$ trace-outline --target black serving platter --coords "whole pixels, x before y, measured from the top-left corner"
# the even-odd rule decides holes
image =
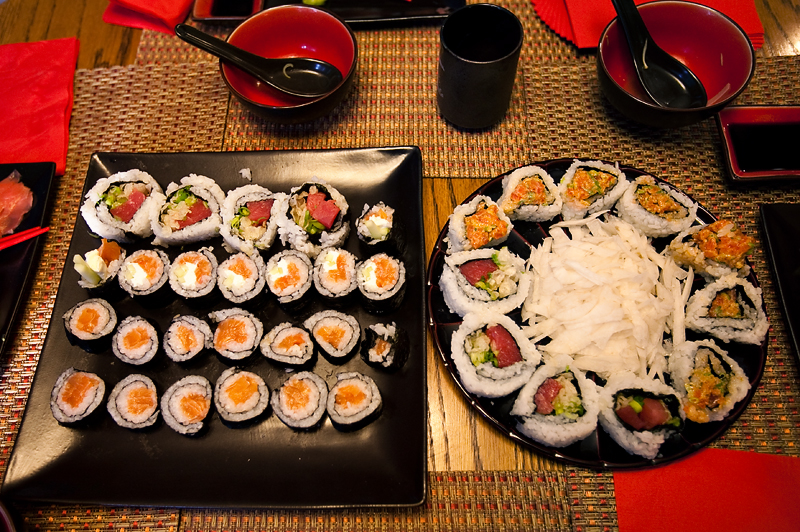
[[[3,287],[0,291],[0,355],[4,352],[5,346],[18,309],[24,301],[22,297],[30,275],[35,271],[34,260],[45,236],[39,236],[0,251],[0,277],[3,281]],[[56,166],[54,162],[41,162],[37,163],[0,164],[0,180],[6,179],[15,169],[20,175],[20,182],[26,185],[32,191],[34,199],[32,207],[23,219],[15,232],[19,232],[45,224],[50,193]]]
[[[342,192],[349,203],[351,225],[366,204],[382,200],[397,207],[399,222],[404,226],[408,244],[402,256],[406,266],[408,286],[400,309],[380,317],[365,313],[357,300],[338,310],[355,315],[363,329],[372,323],[392,321],[407,331],[410,342],[410,358],[400,371],[389,373],[368,366],[357,354],[339,366],[318,355],[314,370],[332,386],[339,371],[359,371],[372,377],[383,394],[383,411],[374,422],[354,432],[340,432],[328,420],[316,431],[296,432],[285,426],[271,411],[246,425],[225,424],[213,409],[200,435],[189,437],[174,432],[161,419],[151,428],[135,432],[115,425],[104,404],[77,426],[61,426],[50,413],[49,396],[59,373],[72,366],[97,373],[106,383],[107,391],[128,374],[142,373],[154,379],[159,392],[189,373],[203,375],[213,383],[224,370],[234,365],[260,374],[273,391],[286,377],[285,370],[272,365],[259,351],[237,364],[208,351],[185,363],[173,363],[161,350],[153,360],[142,366],[127,366],[109,351],[93,354],[69,343],[61,318],[65,311],[87,297],[70,262],[72,257],[98,247],[99,240],[90,235],[82,218],[78,217],[47,335],[19,433],[2,488],[4,498],[60,502],[183,507],[235,507],[308,508],[418,505],[425,497],[427,423],[424,300],[424,259],[421,204],[421,154],[416,146],[347,150],[153,154],[135,153],[95,153],[90,160],[85,187],[116,172],[137,168],[148,172],[164,186],[193,172],[214,178],[224,191],[249,183],[238,172],[249,167],[253,182],[283,193],[311,178],[322,178]],[[147,308],[125,296],[112,301],[119,317],[142,315],[156,322],[162,334],[175,314],[190,313],[204,317],[212,310],[234,306],[222,298],[202,306],[188,304],[176,297],[158,308]],[[284,321],[298,322],[328,305],[316,298],[295,314],[288,314],[269,297],[251,310],[264,324],[265,331]],[[182,250],[211,245],[218,257],[226,257],[220,236],[201,244],[166,251],[172,258]],[[352,233],[345,246],[361,259],[371,254]],[[151,244],[127,246],[128,252]],[[279,241],[265,256],[282,248]]]
[[[509,412],[517,396],[517,392],[503,398],[489,399],[468,392],[461,383],[458,372],[452,360],[450,339],[461,323],[461,318],[447,307],[438,284],[444,266],[447,244],[445,240],[449,224],[445,224],[431,254],[427,274],[427,289],[429,324],[434,343],[448,371],[472,407],[510,439],[552,459],[586,468],[615,470],[644,468],[662,465],[686,456],[702,448],[723,434],[744,410],[755,392],[766,362],[766,338],[761,345],[716,342],[742,367],[751,384],[747,397],[736,405],[727,418],[720,422],[701,424],[687,421],[683,431],[668,438],[661,447],[659,455],[653,460],[630,454],[615,443],[600,426],[590,437],[563,448],[549,447],[533,440],[516,430],[517,420]],[[560,216],[551,222],[536,223],[515,221],[513,230],[504,245],[524,259],[529,258],[531,248],[539,245],[548,235],[549,225],[562,220]],[[502,180],[510,171],[489,181],[477,189],[464,203],[468,202],[477,195],[485,195],[497,201],[502,193]],[[557,184],[574,159],[558,159],[534,163],[548,172]],[[619,165],[630,181],[648,173],[637,169]],[[709,224],[717,218],[701,206],[697,215],[700,222]],[[659,251],[668,243],[668,239],[655,239],[652,244]],[[709,337],[686,330],[687,341]],[[702,288],[704,281],[696,275],[693,290]],[[519,309],[509,316],[522,325]],[[759,286],[752,272],[748,278],[754,285]],[[602,386],[603,380],[594,375],[595,382]]]

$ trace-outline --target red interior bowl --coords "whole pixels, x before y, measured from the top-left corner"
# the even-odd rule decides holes
[[[755,55],[747,34],[727,16],[711,8],[695,3],[664,0],[639,5],[639,11],[655,42],[666,51],[688,66],[702,82],[708,95],[707,107],[691,109],[665,109],[654,103],[647,95],[636,74],[626,39],[616,18],[604,30],[598,48],[598,74],[605,93],[616,107],[634,120],[657,126],[685,125],[713,115],[742,92],[751,78],[755,68]]]

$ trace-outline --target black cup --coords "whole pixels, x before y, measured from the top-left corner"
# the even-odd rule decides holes
[[[440,53],[438,69],[437,98],[440,114],[454,125],[464,128],[484,128],[494,125],[503,119],[510,101],[523,39],[523,28],[516,16],[505,8],[491,4],[471,4],[457,10],[446,19],[440,31]]]

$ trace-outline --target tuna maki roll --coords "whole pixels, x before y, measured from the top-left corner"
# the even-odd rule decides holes
[[[78,370],[74,368],[69,368],[59,376],[52,390],[50,402],[51,410],[55,419],[61,423],[73,423],[85,418],[95,410],[102,402],[105,390],[105,385],[102,379],[93,373]]]
[[[623,194],[630,184],[624,174],[617,165],[611,165],[598,161],[587,161],[575,160],[563,176],[559,184],[559,191],[563,200],[562,215],[564,220],[571,220],[583,218],[587,215],[611,208]]]
[[[308,364],[313,360],[315,351],[313,341],[309,332],[305,329],[287,322],[276,326],[265,335],[260,344],[260,349],[263,355],[271,361],[285,366],[297,368]]]
[[[213,339],[213,345],[215,350],[224,357],[233,360],[239,360],[245,358],[254,352],[258,347],[263,334],[263,326],[260,320],[245,310],[235,308],[213,312],[209,316],[216,324]]]
[[[224,420],[237,423],[250,420],[262,414],[269,405],[269,390],[263,379],[255,373],[244,371],[238,368],[229,368],[221,374],[216,383],[214,391],[214,402],[218,413]]]
[[[169,277],[170,263],[169,257],[162,250],[144,249],[127,256],[122,265],[118,276],[119,284],[130,296],[151,299],[145,296],[156,296],[157,292],[167,283]]]
[[[498,203],[503,212],[512,220],[522,220],[532,222],[537,222],[550,220],[561,214],[563,200],[553,179],[545,170],[537,166],[525,166],[514,171],[502,179],[502,185],[503,193]]]
[[[366,375],[356,372],[337,373],[336,377],[337,381],[329,391],[326,410],[335,427],[341,430],[356,430],[371,422],[379,415],[382,405],[381,394],[373,379]]]
[[[379,314],[396,310],[400,305],[404,296],[406,287],[406,271],[403,262],[384,253],[379,253],[358,264],[356,271],[356,278],[358,287],[361,294],[364,307],[368,312]]]
[[[366,328],[361,347],[361,356],[366,363],[379,368],[393,371],[399,369],[405,364],[409,354],[408,335],[393,322],[385,324],[380,323],[371,325]]]
[[[306,303],[310,294],[309,290],[313,284],[312,263],[308,256],[304,253],[294,250],[286,250],[276,254],[268,260],[266,268],[266,282],[270,291],[278,298],[278,302],[288,308],[297,308]]]
[[[137,374],[132,374],[120,381],[111,391],[107,404],[107,410],[118,425],[125,428],[134,429],[142,429],[153,425],[158,417],[158,400],[156,386],[149,377]]]
[[[326,248],[320,252],[314,263],[313,276],[314,285],[318,293],[330,303],[343,303],[349,295],[353,294],[357,286],[356,275],[356,267],[357,259],[353,254],[342,248]]]
[[[449,217],[448,234],[447,238],[448,244],[447,253],[453,253],[495,246],[503,243],[508,237],[513,226],[512,222],[493,200],[487,196],[478,195],[466,204],[457,206]]]
[[[275,194],[266,188],[259,185],[251,184],[234,189],[228,192],[222,207],[222,225],[220,229],[220,233],[225,243],[230,249],[252,255],[260,250],[265,250],[271,247],[277,234],[277,228],[278,212],[285,207],[282,202],[286,199],[284,194]]]
[[[340,247],[345,241],[349,233],[349,224],[347,220],[348,205],[343,195],[330,185],[322,181],[311,181],[292,189],[278,222],[278,232],[283,243],[288,244],[293,248],[306,254],[313,260],[324,247]]]
[[[332,361],[340,363],[345,361],[354,351],[359,342],[361,335],[361,330],[358,322],[353,316],[332,310],[323,310],[309,317],[304,323],[305,328],[310,331],[313,339],[322,352]]]
[[[203,241],[216,236],[222,221],[220,213],[225,196],[221,189],[211,178],[191,174],[182,178],[180,183],[170,183],[166,191],[166,200],[160,208],[152,213],[151,226],[155,236],[153,244],[160,246],[176,246]]]
[[[644,175],[635,179],[632,185],[625,192],[622,197],[617,203],[616,207],[620,217],[637,228],[649,237],[664,237],[679,233],[688,229],[695,222],[698,205],[683,193],[663,183],[658,183],[653,176]]]
[[[241,252],[229,257],[217,267],[217,285],[225,298],[233,303],[240,304],[252,300],[262,292],[266,284],[266,273],[267,267],[258,253],[249,256],[245,253]]]
[[[328,397],[328,390],[327,385],[323,379],[314,373],[310,372],[293,373],[272,395],[271,402],[272,409],[281,421],[291,428],[299,430],[308,430],[317,426],[325,415]]]
[[[145,318],[138,316],[128,316],[120,323],[112,339],[112,351],[123,362],[134,365],[141,365],[153,359],[159,349],[159,341],[158,334],[154,326]]]
[[[112,333],[117,325],[117,318],[115,310],[106,300],[94,298],[79,303],[66,312],[63,316],[67,336],[71,343],[80,346],[88,351],[97,352],[101,351],[108,347]]]
[[[197,251],[188,251],[180,254],[171,262],[168,278],[170,286],[179,295],[186,298],[199,298],[210,294],[216,285],[218,264],[211,248],[205,247]]]
[[[372,206],[365,204],[360,217],[357,220],[355,225],[357,235],[360,241],[373,249],[398,252],[402,250],[402,240],[400,227],[395,215],[395,209],[382,202],[379,202]]]
[[[201,376],[195,375],[190,375],[179,380],[168,388],[161,398],[161,409],[164,420],[170,428],[183,435],[192,435],[197,433],[204,427],[204,421],[209,413],[212,401],[212,387],[208,380]]]
[[[98,295],[105,292],[111,286],[122,266],[126,253],[116,242],[103,239],[99,247],[86,253],[83,257],[77,254],[73,258],[74,269],[82,276],[78,282],[79,286],[88,290],[92,293]]]
[[[678,265],[685,267],[691,267],[706,278],[717,278],[733,273],[746,276],[749,271],[749,267],[746,263],[746,256],[751,252],[755,245],[754,238],[742,232],[740,228],[733,222],[728,220],[719,220],[707,225],[693,227],[681,233],[669,244],[668,252]]]
[[[148,237],[153,234],[150,222],[151,213],[158,210],[165,200],[161,187],[149,173],[134,169],[128,171],[117,173],[107,178],[100,179],[87,193],[81,208],[81,213],[90,231],[103,238],[128,244],[140,238]]]
[[[213,334],[208,324],[203,320],[191,315],[178,315],[173,318],[163,338],[163,348],[169,358],[176,362],[184,362],[193,358],[205,349],[213,349]]]

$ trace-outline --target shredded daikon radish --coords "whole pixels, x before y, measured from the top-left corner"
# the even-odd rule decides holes
[[[532,251],[528,264],[534,276],[531,291],[523,306],[522,318],[529,323],[524,330],[546,357],[564,354],[572,356],[578,369],[594,372],[605,378],[618,371],[630,370],[639,376],[662,379],[667,368],[665,340],[677,345],[685,341],[684,311],[693,275],[677,266],[672,259],[656,252],[646,237],[630,224],[610,215],[603,222],[599,213],[585,219],[554,224],[547,239]]]

